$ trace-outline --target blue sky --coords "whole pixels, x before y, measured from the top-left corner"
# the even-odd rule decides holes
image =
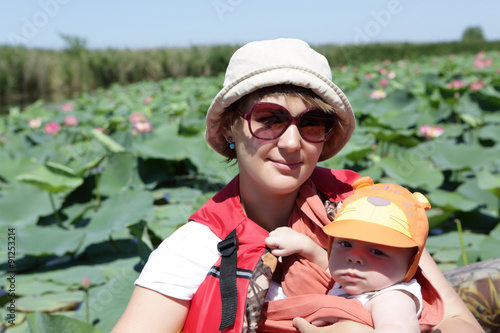
[[[22,44],[28,47],[61,48],[65,45],[59,33],[86,38],[88,48],[129,48],[133,49],[167,47],[182,47],[194,45],[240,44],[255,40],[282,37],[300,38],[312,44],[353,44],[371,42],[431,42],[459,40],[466,26],[480,26],[488,40],[500,40],[500,1],[430,0],[353,0],[349,1],[329,0],[179,0],[173,1],[133,0],[22,0],[0,0],[0,44]]]

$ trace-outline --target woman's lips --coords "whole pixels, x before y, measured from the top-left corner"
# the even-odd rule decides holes
[[[301,166],[302,163],[298,161],[288,161],[272,160],[271,158],[271,161],[277,168],[285,170],[292,170],[296,169]]]

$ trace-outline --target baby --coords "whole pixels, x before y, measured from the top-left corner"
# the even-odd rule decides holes
[[[329,291],[329,295],[357,298],[371,313],[376,332],[420,332],[418,319],[422,309],[422,297],[419,284],[413,277],[417,271],[418,265],[428,235],[428,222],[425,212],[430,206],[428,200],[420,192],[412,193],[400,186],[386,183],[374,185],[370,177],[365,177],[354,183],[354,193],[345,199],[339,212],[332,223],[324,227],[324,232],[331,237],[329,253],[318,251],[319,246],[306,236],[288,228],[280,228],[270,233],[266,242],[275,255],[287,255],[297,253],[325,268],[327,262],[330,273],[335,281],[334,287]]]

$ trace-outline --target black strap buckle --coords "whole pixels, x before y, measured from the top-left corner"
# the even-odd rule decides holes
[[[238,238],[236,235],[236,233],[234,229],[226,238],[217,244],[217,248],[221,255],[225,257],[231,256],[236,249],[238,248],[239,244]]]

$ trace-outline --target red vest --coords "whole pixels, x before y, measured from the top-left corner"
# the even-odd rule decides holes
[[[227,304],[226,300],[232,295],[221,295],[220,282],[221,261],[226,260],[231,254],[220,257],[198,289],[191,301],[189,312],[183,329],[183,333],[204,332],[241,332],[244,324],[246,297],[250,279],[253,271],[265,251],[265,239],[270,233],[246,217],[240,204],[238,176],[224,188],[211,199],[194,214],[189,219],[208,226],[214,234],[225,241],[222,251],[227,248],[232,254],[233,246],[238,250],[234,253],[237,259],[236,278],[237,300],[233,298],[234,304]],[[332,201],[340,201],[349,195],[352,190],[351,183],[360,176],[356,173],[348,170],[333,170],[317,167],[311,176],[318,189],[322,192]],[[221,330],[221,318],[224,311],[226,313],[236,312],[222,320],[229,320],[229,327]],[[232,238],[225,240],[235,230],[236,237],[238,244],[234,243]],[[223,292],[231,289],[231,282],[222,288]]]

